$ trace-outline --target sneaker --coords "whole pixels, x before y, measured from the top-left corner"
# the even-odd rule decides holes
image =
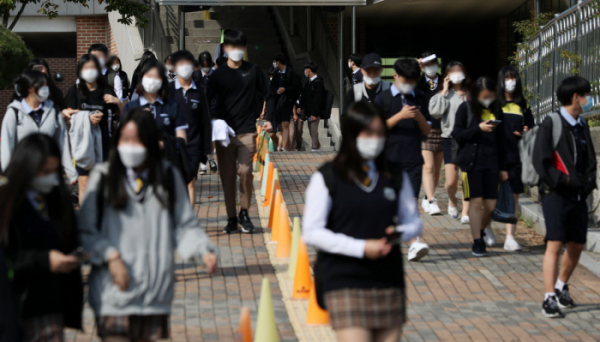
[[[441,211],[437,203],[437,199],[435,198],[433,198],[429,203],[429,214],[432,216],[441,214]]]
[[[565,284],[562,291],[555,289],[556,294],[558,301],[558,306],[561,308],[571,308],[575,307],[575,303],[574,302],[570,296],[567,283]]]
[[[449,216],[450,216],[455,219],[458,218],[458,211],[456,207],[451,207],[449,204],[448,208],[448,212]]]
[[[468,224],[470,223],[469,216],[461,216],[461,223],[464,224]]]
[[[429,213],[429,202],[426,197],[424,199],[423,197],[423,201],[422,199],[421,205],[423,209],[424,213]]]
[[[504,250],[510,252],[519,251],[522,249],[521,247],[512,236],[507,236],[505,240],[504,246]]]
[[[255,228],[250,219],[248,213],[246,209],[241,209],[238,216],[240,224],[242,225],[242,232],[245,233],[252,233],[254,229]]]
[[[564,317],[560,309],[555,296],[551,296],[544,300],[542,307],[542,315],[543,313],[546,317],[553,318],[560,318]]]
[[[321,150],[321,148],[317,148],[319,149],[312,149],[311,152],[320,152]]]
[[[213,159],[211,159],[207,162],[209,162],[210,169],[212,173],[216,173],[218,171],[218,167],[216,161]]]
[[[472,248],[472,255],[478,257],[484,257],[488,256],[488,254],[486,250],[486,246],[482,239],[481,238],[479,239],[474,241]]]
[[[223,230],[224,233],[230,234],[236,232],[238,228],[238,219],[235,217],[230,217],[226,226]]]
[[[490,224],[482,232],[482,237],[485,243],[488,247],[491,247],[495,245],[496,243],[496,239],[493,231]]]
[[[424,257],[428,255],[429,248],[428,245],[417,240],[412,244],[410,246],[408,253],[408,260],[411,261],[418,261]]]
[[[207,168],[206,164],[202,163],[201,162],[200,167],[198,174],[201,175],[205,175],[207,172]]]

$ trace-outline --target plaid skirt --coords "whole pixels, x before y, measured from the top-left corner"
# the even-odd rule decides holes
[[[36,317],[24,319],[22,323],[23,325],[23,342],[64,342],[63,330],[64,326],[63,315],[60,313],[55,313]]]
[[[382,329],[402,327],[406,320],[406,306],[405,289],[398,288],[372,289],[345,288],[340,290],[329,291],[325,293],[325,301],[330,317],[332,328],[336,330],[353,327],[357,327],[369,329]]]
[[[154,341],[160,339],[166,339],[170,338],[170,324],[168,315],[147,315],[143,316],[137,315],[129,316],[102,316],[97,319],[97,335],[102,338],[113,336],[119,336],[126,337],[132,340]]]
[[[441,137],[442,131],[438,128],[433,128],[428,136],[422,142],[421,146],[422,150],[427,150],[435,152],[444,152],[443,142],[443,138]]]

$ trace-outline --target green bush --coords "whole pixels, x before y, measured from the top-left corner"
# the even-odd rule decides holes
[[[11,88],[14,80],[27,66],[28,62],[33,58],[33,54],[26,46],[23,40],[16,34],[0,26],[0,89]]]

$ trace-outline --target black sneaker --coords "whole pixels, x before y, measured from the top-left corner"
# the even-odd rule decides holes
[[[472,249],[472,255],[478,257],[483,257],[488,256],[488,254],[486,250],[486,246],[482,238],[481,238],[474,241]]]
[[[254,229],[255,228],[250,219],[248,213],[246,209],[241,209],[238,216],[240,224],[242,225],[242,232],[247,233],[252,233]]]
[[[228,222],[226,226],[223,230],[224,233],[230,234],[236,232],[238,228],[238,221],[237,217],[230,217],[232,218],[228,218]]]
[[[571,308],[575,307],[575,304],[570,295],[567,284],[565,284],[562,291],[555,289],[558,305],[561,308]]]
[[[555,296],[550,296],[543,302],[542,309],[542,315],[543,313],[546,317],[553,318],[560,318],[564,317],[562,313],[559,308],[559,304],[558,304]]]
[[[212,173],[216,173],[218,171],[218,167],[216,161],[214,159],[210,159],[208,162],[210,167],[210,169]]]

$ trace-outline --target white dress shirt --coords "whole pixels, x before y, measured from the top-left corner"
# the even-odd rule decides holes
[[[560,107],[560,108],[559,112],[564,119],[572,126],[574,126],[578,124],[582,126],[583,126],[583,124],[580,116],[578,116],[577,120],[573,118],[573,116],[569,113],[568,113],[564,107]]]
[[[317,78],[317,74],[314,75],[314,76],[310,78],[310,80],[311,82],[315,80]]]
[[[340,233],[335,233],[326,227],[329,213],[331,209],[332,200],[322,174],[317,171],[312,176],[305,194],[305,206],[302,224],[302,237],[305,243],[325,252],[359,258],[363,258],[366,240],[356,238]],[[400,224],[396,226],[396,230],[402,233],[402,241],[409,241],[421,234],[422,224],[410,180],[406,172],[403,172],[403,183],[398,195],[398,210],[397,215]],[[369,176],[376,184],[378,177],[378,172],[373,161],[369,165]],[[361,188],[365,191],[373,191],[374,186],[369,189]]]

